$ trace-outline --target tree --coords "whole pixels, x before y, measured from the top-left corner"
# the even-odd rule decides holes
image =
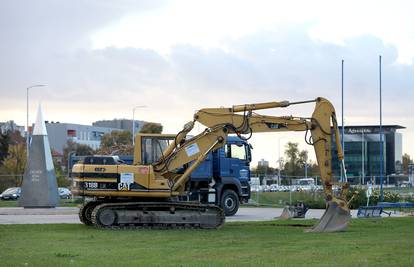
[[[131,132],[127,131],[113,131],[109,133],[102,136],[101,140],[101,144],[97,154],[109,155],[115,153],[121,155],[129,155],[133,154],[132,136]]]
[[[408,174],[408,165],[413,163],[413,161],[410,156],[411,155],[409,155],[405,153],[404,154],[402,157],[403,163],[402,162],[403,168],[403,172],[404,174]]]
[[[287,159],[286,158],[286,162],[284,166],[284,174],[290,176],[294,176],[298,174],[298,169],[300,169],[299,164],[299,154],[298,143],[287,142],[286,146],[285,155]]]
[[[274,168],[267,166],[261,165],[251,169],[252,175],[253,176],[259,177],[260,181],[261,184],[263,180],[263,179],[268,176],[272,176],[275,175],[276,170]]]
[[[18,130],[14,131],[8,131],[5,133],[0,133],[0,165],[4,159],[8,156],[9,148],[10,145],[19,144],[25,144],[25,138],[22,137],[20,132]]]
[[[6,134],[0,133],[0,163],[7,157],[9,148],[10,141],[10,137],[9,133],[4,133]]]
[[[22,136],[20,131],[16,130],[12,132],[8,132],[10,139],[10,143],[13,144],[24,144],[26,143],[26,139]]]
[[[4,159],[2,168],[2,172],[8,175],[14,176],[15,184],[15,186],[20,186],[21,176],[24,172],[26,164],[26,148],[25,144],[16,144],[14,145],[9,145],[8,154],[8,156]]]
[[[68,166],[68,158],[70,153],[72,153],[78,156],[84,156],[91,155],[95,154],[95,150],[88,146],[89,145],[79,144],[69,140],[63,150],[62,164],[64,167]]]
[[[160,123],[155,123],[149,122],[144,124],[140,131],[140,133],[155,133],[159,134],[162,133],[163,127]]]
[[[305,172],[305,166],[307,169],[309,175],[313,175],[313,171],[315,170],[315,163],[309,162],[308,155],[308,151],[304,150],[300,151],[298,147],[298,143],[287,142],[286,147],[285,153],[286,161],[284,165],[284,169],[283,171],[285,175],[290,176],[304,176]]]
[[[304,169],[306,167],[304,166],[308,164],[308,152],[307,150],[303,150],[299,152],[298,157],[298,163],[300,167]]]

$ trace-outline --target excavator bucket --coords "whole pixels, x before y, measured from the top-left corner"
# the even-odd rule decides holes
[[[306,231],[309,232],[335,232],[344,231],[348,225],[351,218],[351,215],[349,209],[345,208],[339,206],[337,202],[329,201],[326,208],[325,212],[319,221],[317,225]]]
[[[284,210],[283,210],[281,215],[278,217],[276,218],[279,219],[290,219],[294,217],[294,213],[293,209],[289,206],[285,206]]]

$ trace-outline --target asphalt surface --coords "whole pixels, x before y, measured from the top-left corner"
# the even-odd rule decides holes
[[[35,209],[13,208],[8,207],[6,208],[0,208],[0,224],[53,224],[62,223],[75,224],[80,223],[78,216],[78,207],[62,207],[46,209]],[[247,207],[245,208],[240,208],[237,214],[230,217],[226,217],[226,222],[245,221],[263,221],[272,220],[281,215],[283,208],[265,208]],[[306,219],[310,219],[312,218],[319,219],[323,214],[325,210],[318,209],[310,209],[306,214]],[[351,213],[354,218],[356,217],[357,210],[352,210]],[[402,216],[398,213],[394,213],[390,216]]]

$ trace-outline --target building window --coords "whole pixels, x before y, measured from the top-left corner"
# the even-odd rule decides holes
[[[67,130],[67,136],[70,137],[76,137],[76,130]]]

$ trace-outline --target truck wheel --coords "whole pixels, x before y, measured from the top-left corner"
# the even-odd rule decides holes
[[[224,211],[226,216],[232,216],[236,214],[238,210],[240,204],[238,195],[232,190],[225,190],[222,195],[220,206],[222,207]]]

